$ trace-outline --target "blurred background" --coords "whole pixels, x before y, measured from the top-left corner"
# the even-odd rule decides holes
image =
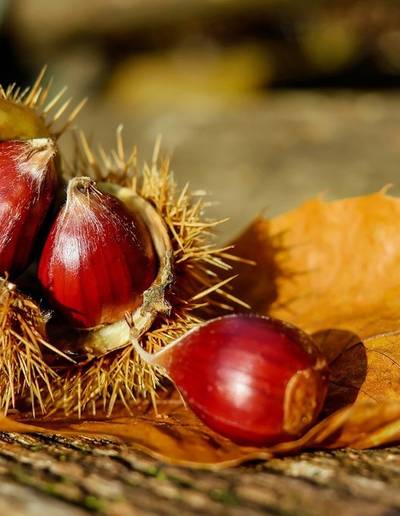
[[[173,168],[180,185],[189,180],[193,189],[207,189],[219,203],[213,209],[213,215],[230,217],[223,235],[228,239],[262,210],[271,215],[290,209],[302,201],[322,192],[329,198],[369,193],[393,182],[393,193],[400,193],[400,0],[0,0],[0,83],[29,84],[46,62],[54,79],[54,91],[66,84],[76,100],[89,95],[90,101],[79,118],[80,125],[94,138],[107,147],[113,145],[115,129],[119,123],[124,123],[126,143],[138,143],[140,158],[149,160],[156,136],[162,132],[164,151],[173,155]]]

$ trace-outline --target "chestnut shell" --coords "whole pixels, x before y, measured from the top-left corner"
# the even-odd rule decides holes
[[[143,292],[151,285],[156,273],[157,260],[150,235],[141,219],[132,215],[117,198],[96,188],[95,183],[88,178],[77,178],[70,181],[68,189],[67,202],[55,220],[47,239],[39,261],[38,277],[45,295],[54,307],[74,326],[80,328],[91,328],[123,319],[125,312],[134,310],[141,304]]]
[[[7,273],[14,278],[27,267],[31,261],[37,237],[55,198],[57,184],[58,180],[53,158],[55,147],[51,139],[44,138],[21,141],[16,140],[0,141],[0,225],[1,229],[0,240],[0,275]]]
[[[250,445],[271,445],[300,436],[316,419],[321,409],[327,392],[328,378],[326,361],[319,353],[310,337],[295,327],[276,319],[244,314],[237,314],[212,320],[191,331],[153,357],[152,362],[164,368],[196,415],[213,430],[241,444]]]

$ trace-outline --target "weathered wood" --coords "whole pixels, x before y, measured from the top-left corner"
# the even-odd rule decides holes
[[[65,514],[79,515],[91,511],[113,515],[156,514],[168,515],[213,514],[251,515],[265,513],[275,514],[332,515],[371,515],[400,513],[400,448],[395,447],[383,450],[323,452],[305,453],[299,456],[272,460],[267,463],[225,470],[214,473],[164,465],[133,451],[129,446],[106,439],[70,438],[57,436],[0,434],[0,514],[6,513],[35,515],[48,509],[52,515]]]

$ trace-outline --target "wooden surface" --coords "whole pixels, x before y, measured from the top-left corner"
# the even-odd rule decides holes
[[[272,460],[265,464],[258,464],[212,473],[205,471],[183,469],[158,463],[132,451],[128,446],[115,443],[110,440],[74,439],[55,436],[0,434],[0,514],[27,515],[83,515],[90,511],[104,514],[129,516],[138,514],[159,515],[219,514],[240,515],[272,514],[333,515],[390,515],[400,513],[400,448],[360,452],[350,451],[305,453],[299,456]]]
[[[400,515],[400,448],[366,451],[317,452],[219,472],[195,471],[160,464],[135,452],[126,445],[106,440],[0,434],[0,514],[53,516],[85,514],[89,511],[112,515],[158,514],[163,515],[209,514],[250,515],[258,514],[345,515]],[[222,112],[171,111],[169,118],[139,111],[126,122],[126,133],[149,153],[156,134],[163,131],[167,148],[174,151],[174,168],[181,185],[189,178],[196,188],[208,186],[222,202],[216,209],[219,215],[233,217],[225,234],[233,235],[260,209],[268,204],[275,213],[294,206],[303,200],[322,191],[333,197],[371,192],[390,182],[399,183],[400,143],[400,97],[395,94],[337,94],[285,93],[248,104],[242,104]],[[83,125],[90,130],[95,127],[103,142],[109,142],[113,127],[127,115],[122,112],[109,115],[106,108],[94,104],[83,115]]]

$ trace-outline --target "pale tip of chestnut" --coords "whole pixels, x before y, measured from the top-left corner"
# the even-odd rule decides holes
[[[68,182],[67,191],[67,198],[74,195],[79,193],[86,194],[90,191],[90,189],[96,187],[96,182],[92,178],[84,176],[80,176],[82,177],[77,177],[73,178]]]
[[[47,168],[50,161],[56,154],[56,145],[52,138],[36,138],[20,142],[21,147],[20,152],[15,158],[21,172],[24,173],[29,174],[34,177],[40,176]]]

